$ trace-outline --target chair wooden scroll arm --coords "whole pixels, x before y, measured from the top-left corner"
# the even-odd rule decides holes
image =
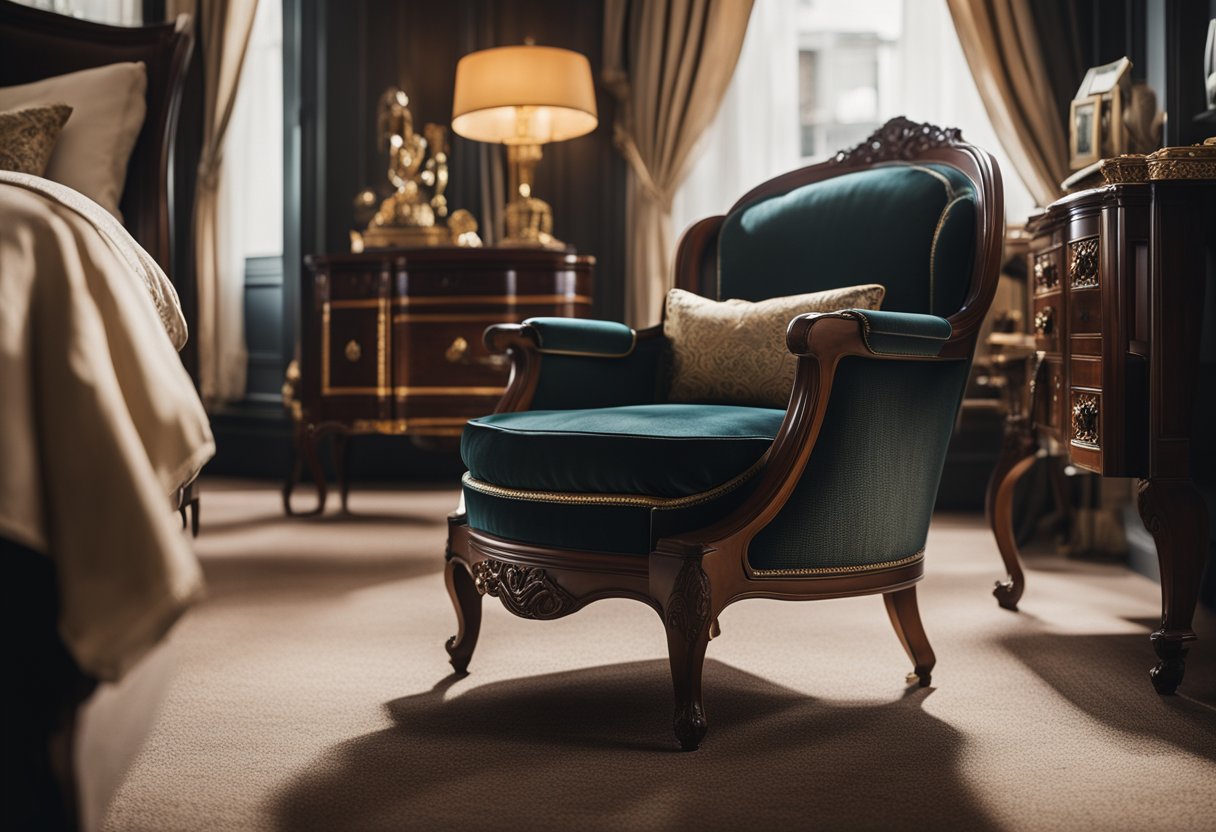
[[[492,353],[507,353],[510,363],[510,375],[508,385],[496,408],[495,413],[554,408],[599,407],[629,404],[652,403],[656,398],[658,357],[663,336],[661,325],[638,331],[616,322],[567,318],[531,318],[520,324],[493,325],[486,329],[483,342]],[[560,381],[563,377],[572,385],[593,375],[612,373],[630,381],[615,387],[603,383],[568,396],[555,395],[563,386]]]
[[[737,509],[712,526],[697,532],[694,538],[687,535],[659,542],[659,551],[684,557],[711,549],[737,549],[746,560],[747,543],[779,513],[798,484],[819,435],[830,399],[832,386],[840,359],[850,356],[897,361],[958,361],[969,357],[975,334],[953,332],[951,321],[934,315],[860,310],[848,310],[831,313],[808,313],[793,318],[787,330],[787,348],[800,359],[784,421],[768,452],[753,493]]]

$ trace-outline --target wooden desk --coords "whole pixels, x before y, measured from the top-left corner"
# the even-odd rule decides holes
[[[334,462],[345,511],[349,488],[346,465],[349,435],[380,434],[455,441],[469,418],[492,413],[508,379],[506,358],[489,354],[481,339],[486,326],[540,316],[587,317],[592,310],[593,257],[536,249],[431,248],[415,250],[369,250],[359,254],[307,257],[300,313],[302,334],[298,369],[290,373],[284,393],[295,423],[296,459],[283,490],[284,511],[292,515],[291,494],[306,464],[318,489],[318,504],[308,514],[324,510],[327,486],[318,455],[318,441],[326,434],[334,435]]]
[[[1037,353],[1031,372],[1032,403],[1029,414],[1010,418],[1003,453],[988,488],[988,517],[1010,577],[994,590],[1000,606],[1015,610],[1024,588],[1024,577],[1011,526],[1013,488],[1040,448],[1067,456],[1073,465],[1102,475],[1140,478],[1137,507],[1156,543],[1161,570],[1163,610],[1161,627],[1149,637],[1160,661],[1149,673],[1158,693],[1173,694],[1183,678],[1185,656],[1193,639],[1192,619],[1205,560],[1212,557],[1205,504],[1192,481],[1192,430],[1213,428],[1193,424],[1205,287],[1212,291],[1216,241],[1216,180],[1162,180],[1110,185],[1066,196],[1027,223],[1034,236],[1029,254],[1033,287],[1033,314]]]

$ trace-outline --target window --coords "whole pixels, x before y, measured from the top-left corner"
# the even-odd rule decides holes
[[[142,0],[16,0],[21,4],[44,10],[101,23],[116,25],[138,25],[143,22],[142,9]]]
[[[1034,211],[1034,201],[1003,150],[974,84],[945,3],[915,0],[756,0],[737,68],[716,119],[706,133],[690,174],[673,199],[673,222],[677,233],[703,217],[725,212],[745,191],[780,173],[826,159],[839,150],[855,146],[890,118],[902,114],[913,120],[960,128],[965,138],[994,154],[1003,175],[1008,221],[1021,222]]]

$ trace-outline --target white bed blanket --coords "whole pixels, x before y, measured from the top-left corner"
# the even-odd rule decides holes
[[[215,451],[206,414],[176,352],[187,335],[175,292],[159,268],[110,215],[74,191],[36,177],[0,172],[0,535],[47,554],[55,563],[59,580],[61,634],[84,670],[104,680],[116,680],[158,641],[202,590],[201,574],[190,545],[169,505],[168,496],[195,475]]]

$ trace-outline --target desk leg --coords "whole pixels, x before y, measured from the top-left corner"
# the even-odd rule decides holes
[[[339,485],[340,492],[340,507],[343,514],[348,513],[348,500],[350,488],[348,466],[350,455],[350,435],[343,431],[338,431],[334,436],[331,450],[335,474]]]
[[[1007,425],[1002,452],[988,484],[985,503],[986,517],[994,535],[1007,572],[1007,580],[997,582],[993,594],[1002,608],[1016,611],[1018,602],[1023,593],[1025,580],[1012,524],[1013,498],[1016,483],[1033,464],[1038,447],[1032,429],[1027,421],[1019,418],[1010,420]]]
[[[1208,526],[1205,505],[1201,496],[1189,479],[1153,479],[1139,480],[1138,507],[1142,520],[1156,543],[1161,576],[1162,606],[1162,626],[1149,637],[1160,662],[1149,671],[1156,692],[1165,695],[1174,694],[1184,675],[1185,659],[1191,643],[1196,639],[1192,624],[1207,547]]]
[[[317,448],[322,432],[317,426],[298,421],[295,426],[293,464],[282,490],[283,507],[286,514],[290,516],[299,516],[316,515],[323,512],[327,497],[327,487]],[[291,498],[295,485],[299,480],[305,466],[307,466],[317,488],[317,506],[308,512],[297,512],[292,509]]]

